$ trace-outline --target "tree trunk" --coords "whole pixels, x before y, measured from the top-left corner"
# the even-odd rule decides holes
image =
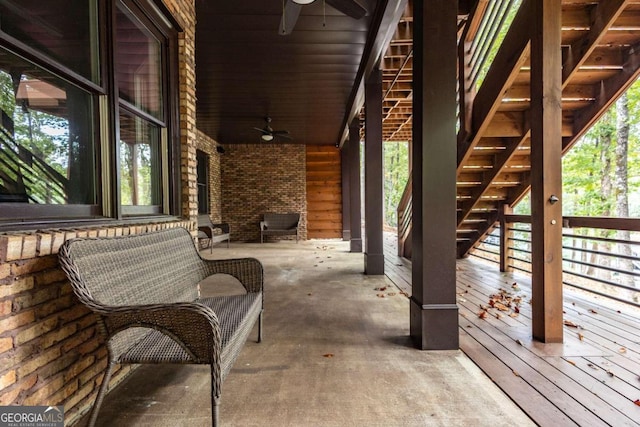
[[[616,103],[617,117],[616,129],[617,139],[617,143],[615,151],[615,166],[614,185],[616,198],[615,217],[629,217],[628,188],[628,154],[629,132],[629,108],[627,95],[625,92]],[[621,270],[632,271],[633,267],[631,260],[622,258],[618,258],[618,265]],[[624,244],[618,244],[618,253],[627,256],[632,256],[632,251],[630,245]],[[634,286],[634,280],[633,276],[623,274],[620,279],[620,283],[627,286]],[[626,230],[619,230],[617,233],[617,239],[622,240],[630,240],[630,232]]]
[[[610,202],[612,194],[611,165],[611,156],[612,132],[608,126],[604,126],[602,131],[598,137],[598,144],[600,148],[600,158],[602,167],[601,174],[601,199],[603,206],[602,215],[606,217],[611,216],[611,204]],[[611,264],[611,257],[598,255],[596,263],[602,266],[609,267]],[[607,280],[611,280],[611,271],[603,269],[598,269],[597,275],[600,279]],[[599,246],[602,251],[610,252],[612,246],[607,243],[601,243],[600,245],[594,244],[595,248]],[[601,230],[600,237],[609,237],[609,230]],[[611,116],[607,114],[602,118],[605,120],[611,120]]]

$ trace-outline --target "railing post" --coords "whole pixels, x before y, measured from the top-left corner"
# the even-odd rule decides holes
[[[502,207],[502,211],[499,218],[500,224],[500,272],[509,272],[513,270],[509,264],[509,260],[513,255],[513,250],[509,248],[509,243],[513,237],[513,231],[509,230],[510,226],[510,222],[508,222],[506,216],[513,214],[513,209],[509,204],[504,204]]]

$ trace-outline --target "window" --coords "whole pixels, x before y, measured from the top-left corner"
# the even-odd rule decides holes
[[[133,216],[177,213],[179,195],[179,143],[177,123],[177,29],[152,1],[120,0],[1,0],[0,5],[0,227],[11,228],[23,223],[58,222],[98,219],[121,219]]]
[[[208,214],[210,210],[209,203],[209,156],[205,153],[199,150],[196,152],[197,160],[197,178],[198,200],[198,214]]]

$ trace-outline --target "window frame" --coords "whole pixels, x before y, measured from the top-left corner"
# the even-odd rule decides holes
[[[180,215],[181,186],[180,173],[181,141],[179,123],[179,71],[178,36],[182,30],[161,0],[96,0],[96,24],[99,65],[100,85],[94,82],[4,32],[0,31],[0,48],[21,57],[66,81],[95,96],[94,133],[96,172],[96,204],[88,205],[59,204],[55,205],[24,203],[0,203],[0,230],[24,229],[27,225],[83,223],[88,221],[139,220],[145,217],[171,217]],[[115,68],[115,14],[119,3],[130,11],[156,36],[160,36],[162,64],[161,77],[163,120],[158,119],[119,98]],[[120,197],[119,153],[119,112],[121,107],[161,127],[161,159],[158,166],[162,179],[161,186],[161,205],[122,208]]]

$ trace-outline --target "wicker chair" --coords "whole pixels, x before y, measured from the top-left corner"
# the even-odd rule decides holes
[[[83,238],[67,241],[60,249],[59,256],[62,267],[68,276],[76,296],[97,315],[99,328],[106,340],[109,362],[91,414],[89,425],[94,425],[115,364],[124,363],[150,363],[209,364],[211,369],[212,425],[218,425],[221,385],[241,350],[254,324],[258,322],[258,343],[262,338],[263,283],[263,268],[258,260],[250,258],[226,260],[206,260],[200,257],[190,232],[182,227],[151,233],[111,238]],[[224,273],[236,277],[246,289],[246,294],[199,299],[198,283],[209,275]]]

